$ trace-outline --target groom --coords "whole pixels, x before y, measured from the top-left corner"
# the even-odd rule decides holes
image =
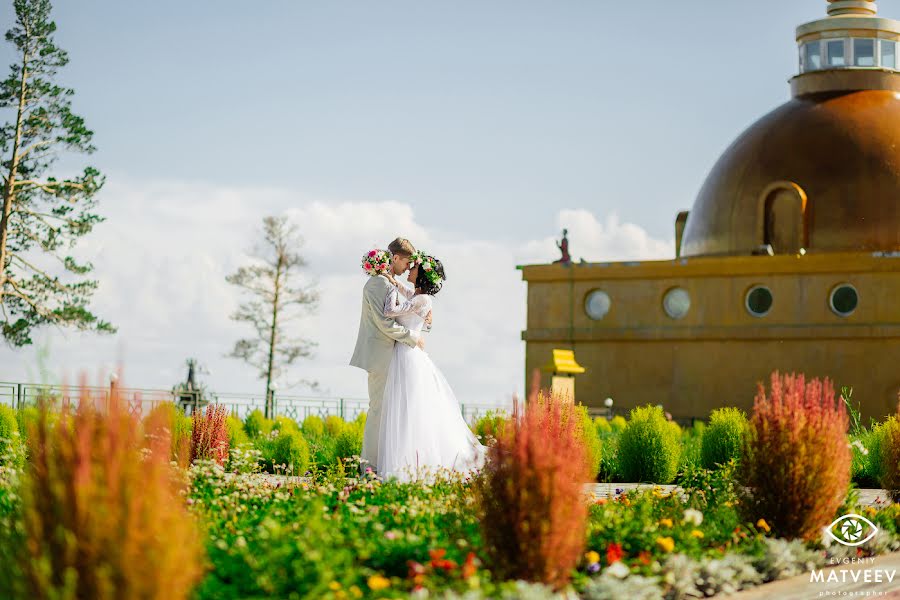
[[[424,338],[395,322],[392,318],[383,316],[385,300],[393,285],[386,275],[378,275],[369,278],[364,287],[361,317],[357,343],[349,365],[368,371],[368,385],[369,407],[365,425],[361,457],[374,470],[378,460],[382,400],[389,368],[392,360],[394,343],[398,342],[424,349]],[[397,238],[387,246],[391,254],[391,273],[395,277],[407,271],[415,249],[407,239]]]

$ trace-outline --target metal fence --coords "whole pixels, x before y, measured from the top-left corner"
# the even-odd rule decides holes
[[[208,404],[217,404],[225,406],[229,413],[243,419],[252,411],[265,409],[265,394],[218,393],[212,392],[187,391],[131,388],[120,388],[116,390],[131,414],[140,417],[145,415],[160,402],[171,402],[177,404],[189,415]],[[103,403],[108,402],[112,387],[73,387],[26,383],[0,382],[0,403],[19,408],[35,405],[39,398],[51,399],[57,406],[77,407],[84,389],[95,402]],[[299,422],[312,414],[325,418],[334,415],[350,421],[368,409],[368,399],[354,398],[277,395],[273,397],[273,415],[285,416]],[[462,413],[467,422],[472,423],[489,411],[508,410],[500,404],[461,404]]]

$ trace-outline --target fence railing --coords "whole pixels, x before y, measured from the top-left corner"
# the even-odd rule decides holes
[[[265,395],[168,390],[118,387],[117,391],[121,400],[126,404],[130,413],[139,417],[144,416],[158,404],[164,402],[173,402],[189,414],[209,404],[217,404],[225,406],[229,413],[243,419],[252,411],[265,409]],[[273,398],[273,415],[285,416],[299,422],[312,414],[323,418],[333,415],[349,420],[355,419],[359,414],[368,410],[368,400],[359,398],[279,395],[275,394]],[[85,388],[26,383],[0,382],[0,403],[19,408],[35,405],[39,398],[50,398],[58,405],[76,407],[85,389],[95,401],[106,403],[113,388],[90,386]],[[503,405],[470,403],[461,405],[462,414],[467,422],[472,423],[489,411],[508,410]]]

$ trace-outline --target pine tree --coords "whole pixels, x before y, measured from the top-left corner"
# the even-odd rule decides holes
[[[69,178],[54,176],[50,170],[61,151],[90,154],[95,149],[91,142],[93,133],[71,109],[73,90],[53,83],[57,71],[68,63],[67,53],[55,45],[53,38],[57,26],[50,18],[51,5],[48,0],[14,0],[15,24],[6,34],[6,40],[14,46],[16,59],[7,78],[0,83],[0,109],[11,109],[15,119],[0,126],[0,169],[2,173],[2,212],[0,216],[0,311],[3,337],[13,346],[32,344],[31,333],[36,326],[48,324],[112,333],[115,327],[90,313],[88,303],[97,287],[97,282],[84,278],[93,269],[92,265],[78,262],[69,252],[78,240],[104,219],[91,211],[95,208],[95,196],[105,179],[94,167],[88,167],[79,175]]]
[[[241,304],[231,319],[252,325],[255,335],[237,341],[229,356],[243,360],[258,369],[260,379],[266,380],[266,416],[272,418],[273,383],[299,358],[310,356],[314,343],[306,339],[288,334],[287,327],[293,321],[314,309],[319,295],[312,284],[293,286],[306,262],[298,251],[302,242],[296,227],[289,224],[286,217],[269,216],[263,219],[263,244],[253,252],[254,264],[240,267],[236,272],[226,277],[227,281],[250,294],[251,299]],[[315,388],[315,383],[303,379],[299,382]]]

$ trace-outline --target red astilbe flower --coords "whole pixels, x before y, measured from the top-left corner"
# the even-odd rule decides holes
[[[191,462],[201,459],[206,460],[212,459],[221,465],[227,460],[229,451],[229,438],[227,424],[227,411],[223,405],[208,405],[204,412],[198,410],[193,415],[193,420],[191,446]]]
[[[28,438],[31,461],[22,481],[22,515],[25,543],[17,550],[22,589],[12,592],[11,597],[112,599],[116,598],[187,599],[202,574],[203,547],[198,529],[181,496],[178,481],[170,466],[170,440],[164,436],[154,436],[146,447],[139,421],[131,416],[114,388],[109,399],[94,396],[82,383],[77,411],[64,407],[58,419],[51,418],[47,401],[42,403]]]
[[[542,395],[533,385],[533,391],[523,411],[514,400],[513,415],[498,433],[496,444],[489,449],[486,464],[474,483],[479,500],[480,520],[491,570],[503,579],[521,579],[543,582],[561,589],[568,581],[570,573],[580,559],[586,540],[587,503],[581,489],[591,478],[587,454],[581,438],[571,402],[558,397]]]
[[[802,374],[780,375],[777,371],[772,374],[769,395],[760,382],[750,422],[750,432],[745,443],[745,458],[741,464],[739,475],[743,488],[742,508],[751,523],[763,518],[779,536],[790,538],[818,539],[822,529],[832,521],[847,492],[850,479],[851,454],[847,439],[848,417],[843,403],[836,399],[831,381],[814,379],[808,382]]]

